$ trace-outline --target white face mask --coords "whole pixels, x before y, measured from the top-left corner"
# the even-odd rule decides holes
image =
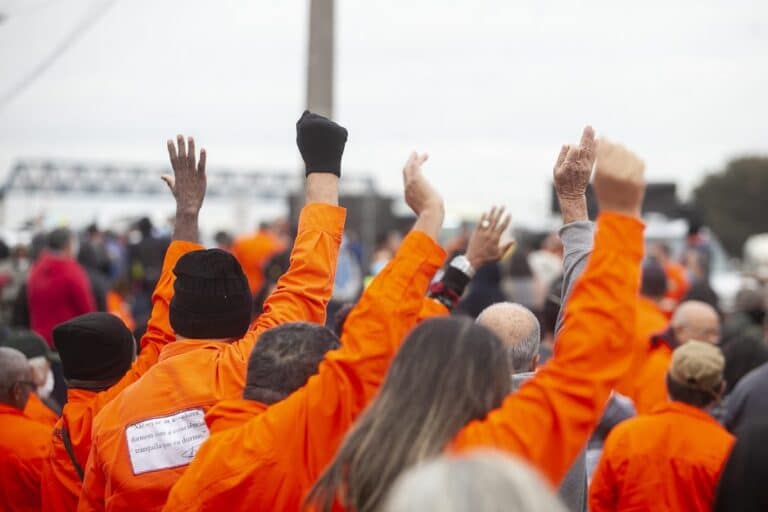
[[[42,399],[48,398],[51,394],[54,388],[54,377],[53,373],[51,369],[49,369],[47,374],[45,383],[37,389],[38,396]]]

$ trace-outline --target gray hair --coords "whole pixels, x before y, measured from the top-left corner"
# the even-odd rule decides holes
[[[30,368],[27,360],[23,353],[15,349],[8,347],[0,347],[0,396],[7,398],[7,394],[10,388],[18,382],[29,378],[29,374]]]
[[[510,367],[514,373],[527,372],[531,364],[539,351],[541,332],[540,324],[534,313],[520,304],[508,302],[503,302],[488,306],[477,318],[477,323],[489,329],[497,335],[507,349]]]
[[[383,512],[412,512],[428,510],[437,510],[449,512],[472,512],[478,510],[489,512],[499,512],[511,510],[523,512],[565,512],[565,508],[545,481],[522,460],[489,450],[481,450],[468,455],[457,457],[444,456],[406,471],[395,483],[383,508]]]

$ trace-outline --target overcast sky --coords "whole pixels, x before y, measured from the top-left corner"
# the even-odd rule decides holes
[[[398,191],[401,166],[411,148],[430,152],[427,173],[443,191],[451,211],[474,211],[493,202],[507,204],[520,221],[545,212],[550,168],[561,143],[576,142],[585,123],[591,123],[599,133],[621,141],[645,158],[650,179],[674,179],[687,191],[707,171],[720,168],[731,155],[768,152],[768,3],[764,0],[650,0],[642,2],[509,0],[341,0],[337,2],[336,119],[351,131],[343,163],[349,172],[372,173],[385,191]],[[122,162],[163,163],[166,138],[180,132],[192,134],[208,149],[210,167],[230,165],[246,168],[295,169],[294,123],[303,108],[308,2],[299,0],[265,1],[120,0],[34,83],[0,110],[0,176],[21,156],[50,156]],[[88,11],[105,0],[0,0],[0,11],[8,16],[0,25],[0,96],[37,65]]]

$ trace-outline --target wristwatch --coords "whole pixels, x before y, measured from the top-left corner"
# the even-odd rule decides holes
[[[470,278],[474,277],[476,271],[473,267],[468,259],[465,255],[459,255],[454,257],[450,263],[449,266],[454,268],[460,271],[466,275]]]

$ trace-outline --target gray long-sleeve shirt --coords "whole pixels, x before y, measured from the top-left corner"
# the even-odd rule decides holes
[[[563,243],[564,249],[563,274],[563,284],[560,304],[564,305],[569,297],[575,282],[584,270],[588,257],[592,250],[593,246],[594,224],[589,221],[578,221],[563,226],[559,231],[559,235]],[[559,496],[570,512],[587,512],[587,483],[586,446],[580,453],[565,477],[558,491]],[[517,389],[523,382],[533,376],[533,372],[513,374],[513,389]],[[564,313],[564,309],[561,305],[557,320],[555,332],[559,331],[562,326]]]

